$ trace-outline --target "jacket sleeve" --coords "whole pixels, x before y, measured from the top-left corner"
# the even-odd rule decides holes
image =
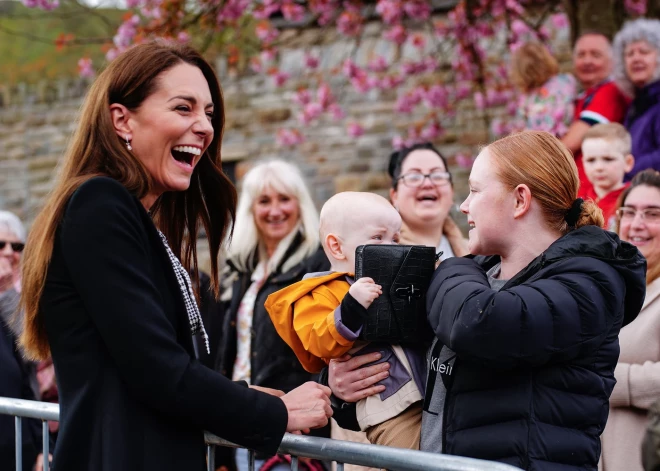
[[[108,178],[96,178],[82,185],[71,199],[61,226],[61,243],[64,259],[75,286],[90,317],[127,387],[139,401],[165,415],[194,424],[233,442],[268,453],[276,452],[286,428],[288,417],[286,408],[280,399],[233,383],[194,360],[177,340],[177,331],[166,315],[151,263],[156,247],[150,247],[147,233],[135,200],[118,182]]]
[[[346,327],[342,329],[340,309],[338,299],[332,299],[323,293],[328,291],[322,286],[308,293],[304,298],[296,302],[294,309],[293,322],[294,329],[305,351],[318,358],[327,359],[340,357],[351,349],[357,336],[351,338],[346,335],[349,331]]]
[[[648,410],[654,402],[658,399],[660,388],[660,362],[647,361],[642,364],[618,363],[614,372],[616,383],[610,398],[610,407],[632,407],[645,410]]]
[[[649,120],[649,126],[653,129],[647,129],[642,138],[651,142],[644,142],[646,149],[652,149],[645,153],[633,155],[635,160],[633,169],[627,175],[629,178],[646,169],[653,169],[660,172],[660,141],[660,103],[652,110],[647,112],[655,114],[655,119]]]
[[[562,262],[556,262],[547,277],[499,291],[491,289],[485,272],[473,259],[453,258],[443,262],[435,272],[428,292],[427,311],[430,324],[439,339],[459,355],[492,368],[509,369],[521,366],[537,366],[550,363],[565,362],[592,352],[600,346],[615,323],[621,321],[625,288],[623,283],[612,283],[612,277],[620,277],[608,264],[589,258],[592,270],[577,268],[586,264],[573,261],[569,269]]]

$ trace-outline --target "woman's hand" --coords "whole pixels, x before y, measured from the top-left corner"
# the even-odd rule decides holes
[[[331,392],[329,388],[314,382],[307,382],[284,395],[281,398],[287,408],[288,416],[287,432],[301,432],[308,433],[310,428],[319,428],[325,426],[332,415],[332,410],[330,400],[330,396]]]
[[[375,352],[370,354],[353,356],[347,355],[330,361],[328,372],[328,377],[329,385],[334,395],[346,402],[355,402],[385,390],[385,386],[375,384],[389,376],[389,363],[386,362],[374,365],[363,367],[366,364],[379,360],[381,357],[381,353]]]

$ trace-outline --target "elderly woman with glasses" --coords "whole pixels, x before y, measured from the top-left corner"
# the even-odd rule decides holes
[[[647,423],[647,413],[652,403],[660,397],[660,172],[649,169],[637,174],[620,198],[620,207],[617,211],[618,231],[620,238],[636,246],[647,261],[647,280],[646,295],[641,312],[635,320],[621,329],[619,336],[620,354],[614,374],[616,381],[610,400],[609,418],[602,437],[602,453],[600,469],[604,471],[642,471],[641,447]]]
[[[660,20],[640,18],[627,23],[616,35],[614,41],[614,49],[615,63],[614,74],[618,87],[633,99],[628,110],[624,123],[632,138],[632,153],[635,158],[635,165],[627,177],[630,178],[642,170],[649,168],[660,170]]]
[[[24,247],[25,237],[25,231],[23,225],[18,217],[9,211],[0,211],[0,293],[3,293],[13,288],[20,293],[20,258]]]
[[[25,361],[16,347],[16,341],[19,334],[19,322],[13,317],[17,310],[20,288],[20,263],[26,235],[23,224],[16,215],[8,211],[0,211],[0,396],[32,400],[37,399],[38,391],[33,363]],[[32,470],[41,448],[41,428],[39,422],[34,420],[24,420],[22,435],[23,471]],[[16,469],[14,460],[15,434],[13,417],[0,415],[0,469]]]

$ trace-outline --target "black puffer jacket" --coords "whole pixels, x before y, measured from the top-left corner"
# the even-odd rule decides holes
[[[497,292],[489,287],[486,271],[500,260],[496,257],[455,258],[444,261],[434,274],[427,300],[428,318],[439,339],[457,354],[453,382],[445,403],[443,449],[450,454],[504,462],[528,470],[559,471],[596,470],[600,454],[600,436],[608,417],[608,401],[615,382],[613,373],[619,354],[618,334],[621,327],[634,319],[641,309],[645,294],[645,261],[634,246],[620,241],[616,235],[590,225],[573,231],[558,240]]]
[[[281,266],[297,248],[301,242],[300,234],[294,240],[277,269],[267,279],[257,294],[253,315],[251,347],[251,385],[280,389],[287,392],[307,381],[316,379],[315,375],[310,374],[303,369],[293,351],[278,335],[264,306],[267,297],[274,292],[301,280],[306,273],[324,271],[328,270],[330,265],[322,249],[285,272],[281,273]],[[226,305],[224,324],[216,369],[224,375],[231,378],[237,351],[237,335],[236,322],[239,305],[251,282],[252,270],[248,272],[239,272],[232,270],[235,279],[232,284],[232,294]],[[256,267],[256,260],[252,267]]]

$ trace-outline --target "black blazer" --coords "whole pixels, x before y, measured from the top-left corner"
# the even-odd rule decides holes
[[[83,184],[71,197],[57,233],[40,307],[49,340],[59,386],[61,423],[54,459],[54,471],[202,470],[205,466],[203,430],[208,430],[231,441],[269,453],[275,452],[285,431],[288,418],[286,408],[280,399],[244,387],[203,366],[195,359],[189,323],[180,290],[166,252],[153,223],[139,200],[113,179],[98,176]]]

